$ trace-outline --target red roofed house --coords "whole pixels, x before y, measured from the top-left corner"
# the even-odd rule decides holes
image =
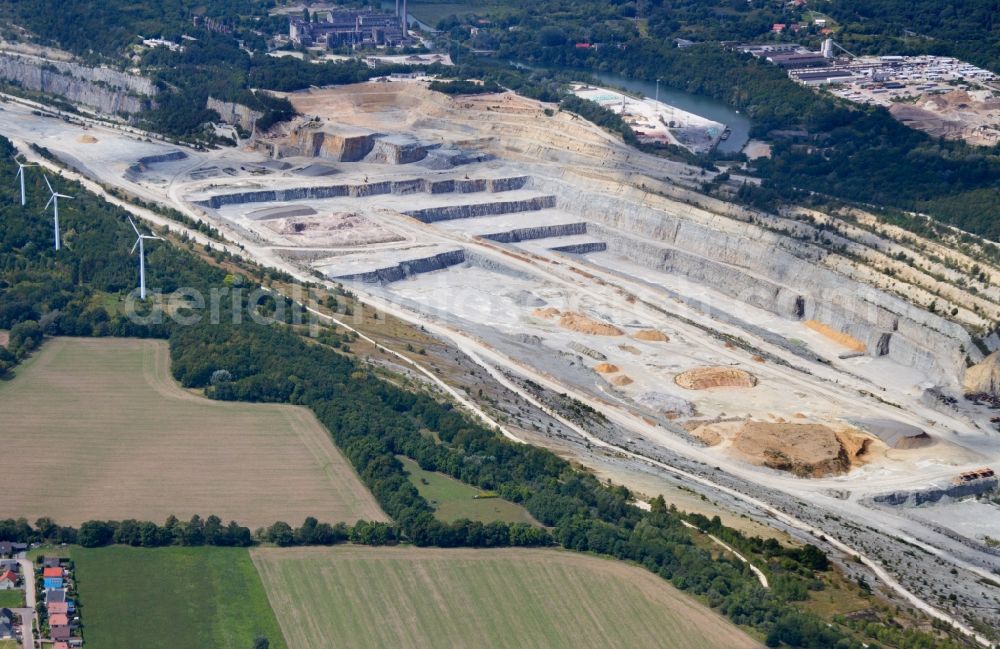
[[[50,614],[49,618],[49,622],[50,626],[68,626],[69,624],[68,616],[63,613],[58,614]]]
[[[786,24],[782,23],[775,23],[772,27],[772,31],[776,33],[780,33],[784,31],[786,27]]]
[[[59,567],[45,567],[43,573],[43,577],[48,578],[62,578],[64,575],[63,568]]]
[[[71,628],[67,625],[53,625],[50,626],[51,638],[56,641],[62,640],[67,641],[71,638]]]
[[[61,641],[62,642],[57,642],[53,645],[53,649],[69,649],[69,645],[67,642]]]
[[[16,588],[17,585],[18,575],[12,571],[8,570],[0,574],[0,590],[10,590]]]
[[[68,608],[68,604],[65,602],[52,602],[47,605],[47,610],[50,615],[61,614],[66,615],[69,613]]]

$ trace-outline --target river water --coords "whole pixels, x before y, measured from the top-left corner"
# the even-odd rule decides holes
[[[668,87],[661,83],[659,91],[660,101],[697,115],[725,124],[731,131],[729,138],[720,142],[717,148],[720,152],[737,152],[748,142],[751,125],[750,120],[718,100]],[[629,79],[611,73],[599,72],[590,72],[590,74],[604,83],[622,88],[634,93],[640,93],[649,98],[656,98],[656,83]]]

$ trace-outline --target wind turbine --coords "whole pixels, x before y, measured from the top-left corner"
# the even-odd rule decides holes
[[[55,192],[52,187],[47,177],[48,176],[43,176],[50,192],[51,196],[45,206],[46,210],[51,203],[53,205],[54,213],[54,226],[55,250],[59,251],[61,246],[60,239],[59,214],[58,204],[59,198],[72,199],[73,197]]]
[[[140,273],[140,299],[144,300],[146,296],[145,269],[144,256],[144,240],[163,240],[162,237],[141,234],[133,220],[129,217],[127,217],[131,226],[137,235],[137,239],[130,253],[133,254],[138,246],[139,251]]]
[[[18,170],[16,176],[20,181],[20,188],[21,204],[22,206],[26,205],[25,176],[25,168],[35,166],[34,164],[27,164],[21,163],[15,155],[13,159],[18,166]]]

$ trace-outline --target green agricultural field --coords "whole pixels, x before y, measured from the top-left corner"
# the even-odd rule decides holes
[[[291,649],[328,649],[335,646],[356,649],[421,649],[431,647],[491,649],[744,649],[761,645],[719,615],[651,573],[626,563],[563,551],[511,549],[495,550],[339,547],[328,548],[256,549],[250,551]]]
[[[0,382],[0,441],[7,456],[19,458],[0,474],[0,487],[7,515],[33,520],[44,515],[69,526],[88,520],[134,518],[162,522],[171,514],[183,519],[214,514],[253,528],[284,520],[294,525],[310,515],[327,522],[388,519],[310,410],[296,406],[213,401],[183,389],[170,377],[168,347],[164,341],[129,339],[84,339],[56,338],[47,341],[26,363],[16,369],[15,379]]]
[[[74,560],[86,647],[93,649],[250,649],[258,636],[268,637],[271,649],[286,649],[286,645],[257,573],[246,549],[205,547],[143,549],[116,546],[96,549],[73,548],[71,554]]]
[[[422,470],[417,462],[404,456],[397,456],[403,463],[411,481],[421,494],[435,509],[435,517],[445,522],[451,522],[462,518],[485,523],[496,521],[538,524],[523,507],[500,498],[475,498],[481,494],[479,489],[440,473]]]

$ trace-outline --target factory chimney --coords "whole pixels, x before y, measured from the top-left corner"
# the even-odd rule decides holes
[[[404,41],[407,37],[408,26],[407,7],[407,0],[402,0],[402,14],[401,16],[402,22],[403,35]]]
[[[396,0],[395,5],[395,14],[398,18],[399,15],[400,9],[400,0]]]

